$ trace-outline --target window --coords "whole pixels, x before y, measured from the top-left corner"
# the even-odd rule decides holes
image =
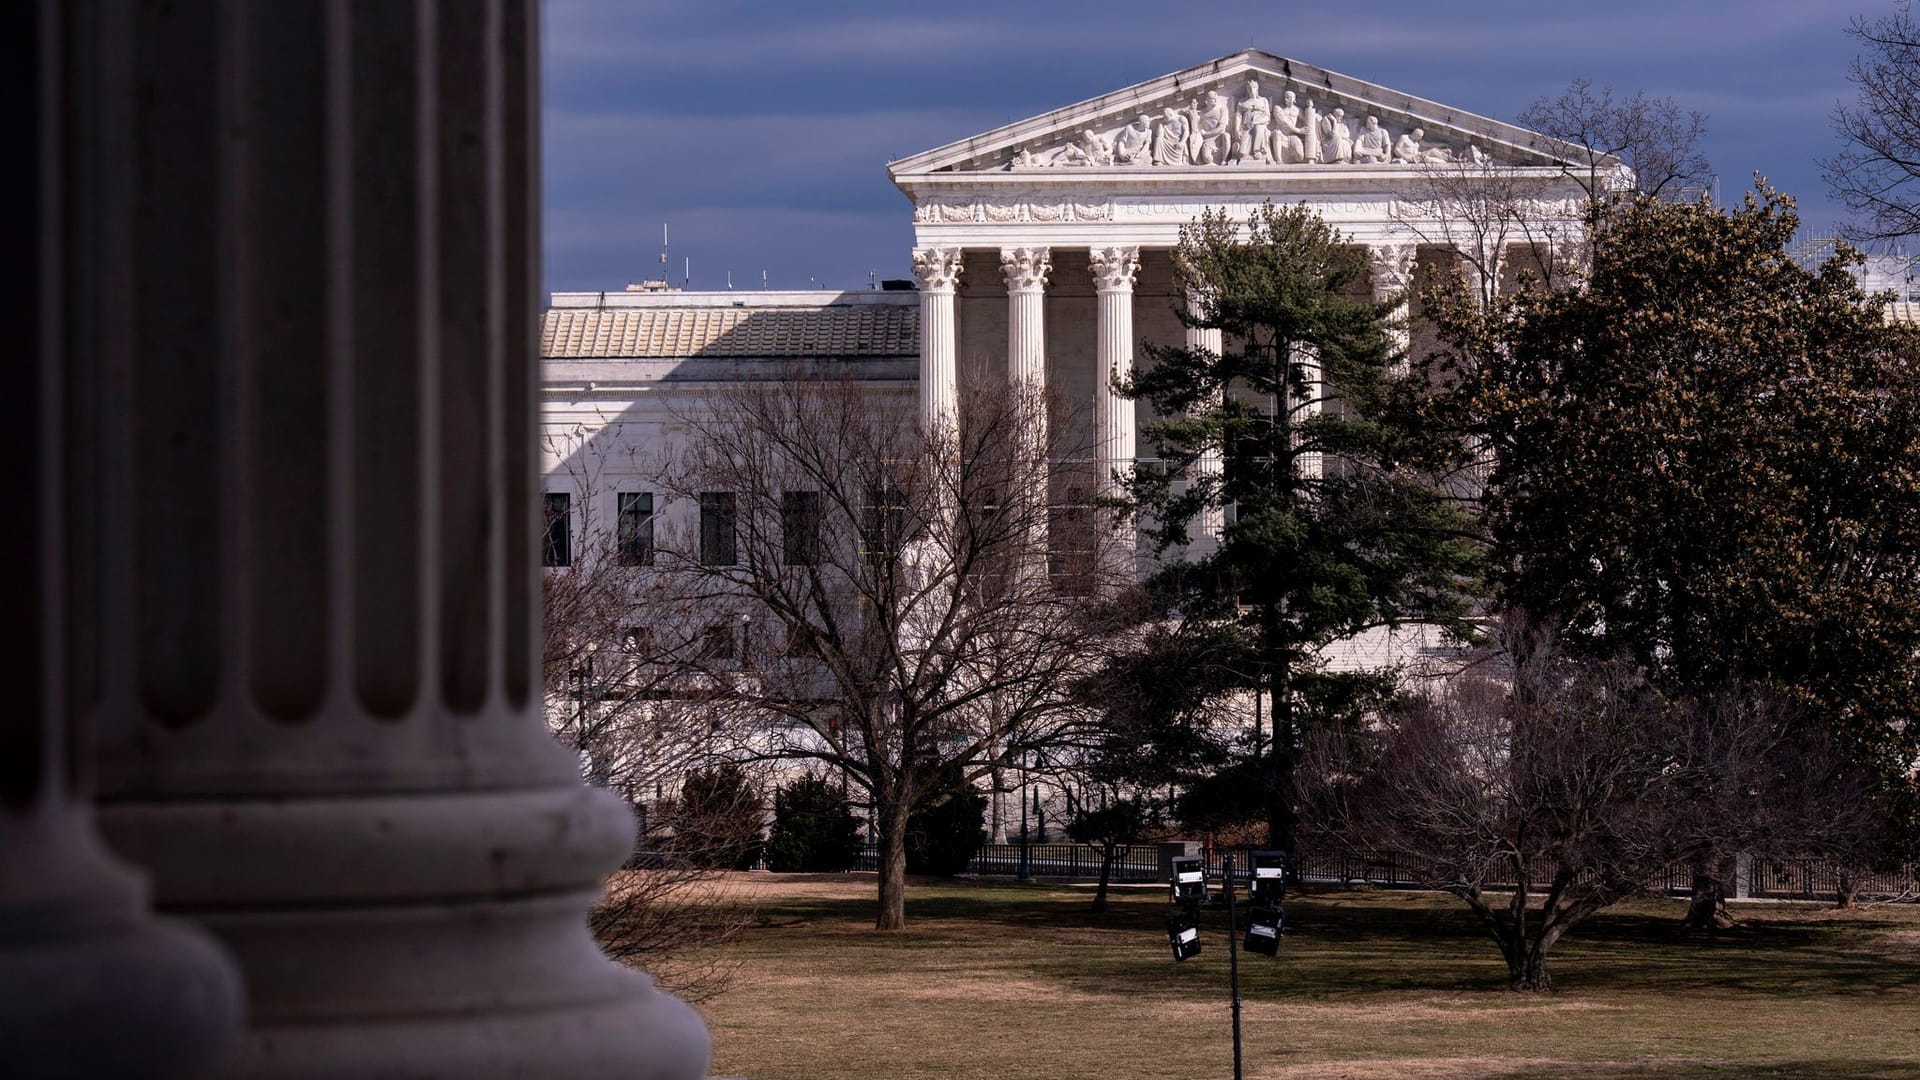
[[[729,661],[735,659],[735,642],[732,624],[722,622],[712,625],[703,632],[699,648],[700,659],[710,660]]]
[[[571,565],[571,541],[570,494],[565,492],[549,492],[544,495],[544,516],[545,527],[542,557],[542,565],[546,567],[565,567]]]
[[[781,519],[784,555],[786,565],[814,565],[819,559],[820,529],[822,516],[820,492],[816,491],[786,491],[782,495]]]
[[[617,496],[617,535],[619,560],[624,566],[651,566],[654,561],[654,497],[652,493],[621,492]]]
[[[701,562],[707,565],[728,566],[737,564],[736,518],[736,495],[732,492],[703,492],[700,496],[701,522]]]

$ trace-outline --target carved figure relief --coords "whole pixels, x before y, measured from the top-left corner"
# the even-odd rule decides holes
[[[1380,127],[1378,117],[1370,115],[1366,119],[1362,130],[1353,142],[1353,160],[1357,163],[1385,163],[1390,159],[1391,147],[1387,131]]]
[[[1258,81],[1250,79],[1246,82],[1247,94],[1238,104],[1235,119],[1236,138],[1235,153],[1239,160],[1272,161],[1271,144],[1272,102],[1260,95]]]
[[[1322,121],[1321,146],[1324,161],[1331,163],[1348,163],[1352,161],[1353,149],[1353,132],[1345,117],[1344,108],[1335,107]]]
[[[1005,170],[1018,171],[1064,167],[1150,167],[1388,164],[1410,165],[1483,164],[1492,160],[1485,146],[1470,143],[1456,147],[1430,143],[1419,126],[1396,134],[1383,125],[1378,115],[1366,115],[1358,130],[1339,98],[1317,102],[1309,95],[1285,89],[1277,105],[1264,94],[1257,78],[1247,78],[1234,96],[1224,92],[1225,87],[1207,87],[1187,102],[1161,103],[1158,114],[1147,111],[1082,127],[1064,142],[1019,146],[1003,159]]]
[[[1218,92],[1210,89],[1196,100],[1194,114],[1193,161],[1198,164],[1224,163],[1228,159],[1229,141],[1229,114],[1226,102]]]
[[[1119,165],[1150,164],[1153,138],[1148,116],[1142,113],[1130,124],[1122,128],[1113,141],[1113,163]]]
[[[1192,161],[1189,146],[1192,134],[1192,124],[1187,114],[1170,105],[1164,108],[1160,122],[1156,125],[1153,164],[1163,166],[1185,166]]]

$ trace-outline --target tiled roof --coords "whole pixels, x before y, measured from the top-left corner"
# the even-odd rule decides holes
[[[917,356],[917,309],[910,305],[875,305],[859,304],[798,307],[580,308],[554,308],[543,314],[541,350],[545,359],[577,359],[733,357],[772,358],[798,357]]]

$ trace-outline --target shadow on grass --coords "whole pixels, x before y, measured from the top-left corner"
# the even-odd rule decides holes
[[[968,951],[1021,947],[1020,965],[1028,974],[1076,985],[1121,979],[1176,996],[1213,996],[1225,958],[1225,912],[1211,910],[1203,915],[1206,949],[1199,961],[1176,966],[1167,958],[1164,935],[1165,899],[1159,890],[1119,890],[1105,915],[1089,913],[1090,893],[1056,886],[930,879],[915,882],[909,892],[907,933],[882,935],[872,933],[873,900],[773,897],[760,905],[772,925],[755,934],[829,934],[843,945],[906,952],[933,950],[963,958]],[[1786,998],[1884,994],[1920,989],[1920,965],[1873,946],[1889,923],[1785,909],[1759,913],[1734,929],[1692,937],[1678,927],[1679,908],[1607,911],[1578,926],[1556,949],[1551,965],[1561,990],[1578,992],[1719,990]],[[1306,890],[1289,897],[1288,934],[1279,962],[1244,957],[1242,972],[1249,994],[1273,1000],[1328,999],[1388,991],[1505,991],[1505,969],[1484,930],[1462,905],[1438,894]]]

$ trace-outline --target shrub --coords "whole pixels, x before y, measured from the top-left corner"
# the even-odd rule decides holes
[[[775,794],[773,820],[765,850],[768,869],[781,872],[836,872],[851,869],[862,845],[858,823],[837,786],[823,776],[806,775],[780,787]]]
[[[668,808],[667,819],[674,833],[673,852],[692,865],[704,869],[747,869],[756,859],[765,806],[763,800],[748,784],[744,771],[737,764],[725,763],[709,769],[693,769],[686,774],[679,797]]]
[[[985,839],[984,823],[987,799],[970,787],[964,787],[916,811],[908,820],[906,860],[909,873],[937,876],[954,876],[964,871]]]

